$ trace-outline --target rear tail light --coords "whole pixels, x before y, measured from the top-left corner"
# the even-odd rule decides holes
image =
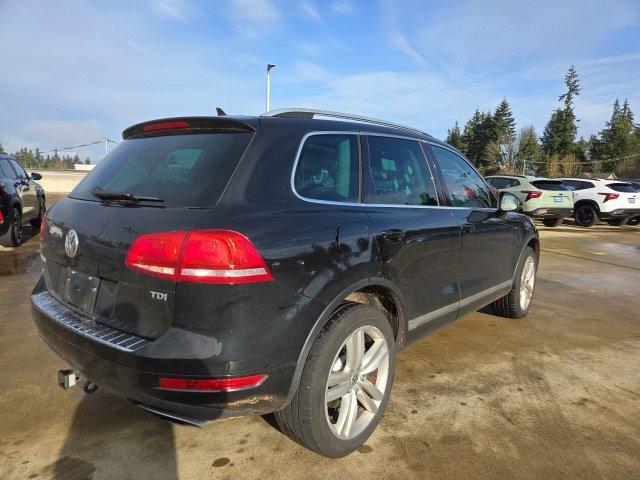
[[[617,199],[619,196],[619,194],[615,193],[599,193],[599,195],[603,195],[604,197],[603,203],[608,201]]]
[[[1,210],[0,212],[0,224],[4,222],[4,216]]]
[[[157,233],[142,235],[135,240],[129,249],[125,262],[129,268],[151,275],[182,282],[233,284],[271,281],[273,278],[264,260],[252,242],[240,233],[228,230],[199,230],[187,232],[180,231]]]
[[[40,230],[39,235],[41,247],[42,247],[45,239],[46,229],[47,228],[46,217],[43,215],[41,219]]]
[[[527,195],[525,202],[531,199],[535,199],[541,197],[542,193],[541,191],[521,191],[521,193],[526,193]]]
[[[158,381],[158,388],[164,390],[197,391],[222,392],[229,392],[247,389],[256,387],[262,384],[267,377],[267,374],[258,374],[249,376],[211,379],[195,379],[181,378],[161,377]]]

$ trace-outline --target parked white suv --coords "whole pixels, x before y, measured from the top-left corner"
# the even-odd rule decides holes
[[[632,185],[626,182],[594,179],[562,178],[563,184],[573,191],[574,215],[577,224],[586,227],[594,225],[598,219],[605,221],[611,225],[624,225],[630,218],[640,215],[640,195]]]

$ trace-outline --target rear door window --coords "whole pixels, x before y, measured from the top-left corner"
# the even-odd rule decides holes
[[[163,198],[162,206],[191,207],[209,207],[215,205],[254,134],[253,133],[226,133],[173,135],[125,140],[97,165],[95,169],[71,192],[70,197],[88,200],[98,200],[90,194],[97,187],[105,190],[142,196]]]
[[[506,178],[500,177],[495,177],[488,179],[489,183],[495,188],[500,189],[508,188],[510,185],[510,180]]]
[[[4,159],[0,159],[0,176],[13,179],[17,178],[16,175],[8,161],[8,160]]]
[[[367,136],[369,154],[364,176],[366,180],[363,201],[370,204],[384,204],[438,206],[437,195],[432,176],[428,166],[419,142],[412,140],[380,136]]]
[[[497,207],[497,200],[481,177],[470,165],[465,159],[450,150],[434,145],[430,145],[442,172],[447,189],[453,206],[457,207],[480,208],[493,208]]]
[[[297,193],[304,198],[327,201],[344,202],[357,202],[359,195],[359,160],[358,137],[354,134],[316,134],[307,138],[300,153],[294,176],[294,186]]]

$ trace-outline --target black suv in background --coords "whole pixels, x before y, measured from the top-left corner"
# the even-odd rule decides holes
[[[0,245],[7,247],[19,246],[23,242],[22,223],[29,221],[34,230],[40,228],[41,219],[44,215],[46,206],[45,199],[45,193],[42,187],[34,181],[43,178],[37,173],[27,174],[20,164],[11,156],[0,153]]]
[[[42,250],[46,267],[31,296],[35,321],[43,339],[83,377],[162,417],[196,425],[222,417],[273,412],[282,431],[297,442],[327,457],[349,454],[366,440],[378,423],[389,399],[398,351],[432,331],[489,304],[496,314],[520,318],[530,310],[539,254],[539,237],[530,219],[516,212],[519,200],[507,192],[498,199],[480,175],[457,150],[418,130],[375,120],[328,112],[292,110],[271,112],[259,117],[195,117],[154,120],[125,129],[122,142],[64,199],[57,202],[47,214]]]

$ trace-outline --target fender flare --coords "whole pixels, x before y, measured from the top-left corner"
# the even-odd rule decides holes
[[[600,211],[600,207],[599,204],[595,200],[589,199],[582,199],[575,202],[574,207],[574,211],[584,205],[586,205],[590,206],[594,208],[599,215]]]
[[[365,287],[372,286],[380,286],[388,288],[395,297],[398,305],[399,313],[399,324],[398,339],[405,337],[407,329],[406,320],[402,312],[402,297],[394,284],[388,280],[380,277],[371,277],[351,284],[340,292],[330,303],[325,306],[306,339],[301,350],[292,379],[288,394],[279,408],[284,408],[290,403],[299,385],[307,358],[315,340],[336,309],[344,300],[349,295]]]

